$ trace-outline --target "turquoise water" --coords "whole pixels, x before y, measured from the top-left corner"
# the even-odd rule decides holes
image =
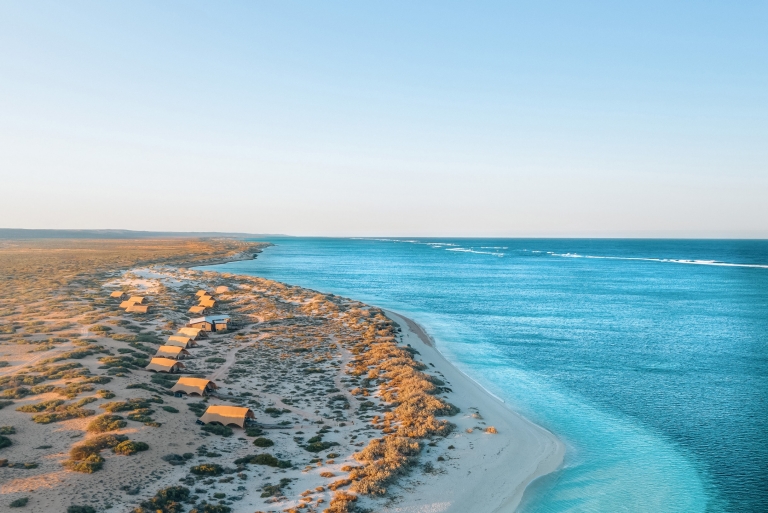
[[[557,434],[568,445],[564,469],[535,483],[521,505],[524,512],[768,512],[768,267],[768,241],[507,240],[449,239],[381,240],[283,238],[255,260],[215,266],[217,270],[256,275],[350,297],[405,313],[427,328],[449,360],[528,417]]]

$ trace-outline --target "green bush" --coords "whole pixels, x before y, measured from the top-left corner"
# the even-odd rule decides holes
[[[224,505],[218,505],[206,504],[202,506],[202,509],[193,509],[188,513],[229,513],[233,510],[229,507]]]
[[[237,459],[233,462],[237,465],[246,464],[254,464],[263,465],[280,468],[288,468],[292,466],[291,462],[277,459],[277,458],[267,453],[263,453],[256,455],[252,455]]]
[[[233,431],[230,427],[218,424],[205,424],[201,429],[206,432],[226,437],[232,436]]]
[[[91,421],[87,427],[87,431],[97,433],[101,433],[118,430],[125,427],[127,423],[122,417],[115,415],[104,414]]]
[[[93,507],[89,506],[74,505],[67,507],[67,513],[96,513],[96,511]]]
[[[167,412],[174,413],[178,413],[179,411],[179,410],[171,406],[161,406],[163,407],[161,408]]]
[[[206,463],[192,467],[191,466],[190,472],[196,475],[210,475],[215,476],[219,475],[224,471],[221,465],[213,463]]]
[[[8,447],[12,445],[12,440],[7,437],[0,435],[0,449],[2,449]]]
[[[116,454],[127,455],[132,455],[138,452],[148,450],[149,446],[143,442],[138,442],[130,440],[127,440],[120,443],[113,448],[113,450]]]
[[[262,429],[258,427],[248,427],[244,430],[247,436],[256,437],[260,436],[264,433],[263,429]]]
[[[207,358],[205,361],[209,363],[225,363],[226,361],[226,359],[225,358],[217,357],[210,357],[212,358]]]
[[[142,502],[139,508],[134,509],[133,513],[180,513],[185,510],[183,503],[187,502],[190,496],[190,489],[180,486],[173,486],[158,491],[154,497],[146,501]]]
[[[257,446],[258,447],[269,447],[274,445],[273,441],[267,438],[263,437],[259,437],[254,440],[253,441],[253,445]]]
[[[75,461],[71,460],[67,460],[63,464],[67,469],[78,472],[85,473],[93,473],[101,469],[103,466],[104,459],[98,454],[92,454],[83,459]]]
[[[9,435],[16,434],[16,429],[12,426],[0,426],[0,435]]]
[[[28,497],[24,497],[15,500],[11,502],[9,506],[13,508],[25,507],[30,499]]]

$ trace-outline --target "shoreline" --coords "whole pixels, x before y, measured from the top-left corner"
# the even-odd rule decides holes
[[[499,430],[498,435],[471,434],[457,430],[449,438],[469,442],[468,448],[459,447],[461,464],[418,488],[411,499],[383,511],[403,513],[430,511],[445,513],[504,513],[516,511],[528,486],[535,480],[561,468],[566,447],[554,434],[511,409],[499,398],[484,388],[457,368],[435,347],[434,340],[418,323],[401,314],[382,308],[386,316],[401,326],[404,343],[418,350],[422,361],[443,376],[454,391],[447,394],[447,400],[461,408],[461,413],[451,422],[467,424],[456,419],[471,417],[471,410],[482,412],[482,419]]]

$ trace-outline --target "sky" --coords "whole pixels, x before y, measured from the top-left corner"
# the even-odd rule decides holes
[[[214,231],[335,236],[629,237],[768,237],[768,2],[475,2],[365,2],[25,1],[0,2],[0,227]]]

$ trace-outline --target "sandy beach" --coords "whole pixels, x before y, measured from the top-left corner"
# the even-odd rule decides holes
[[[451,463],[443,474],[418,476],[420,484],[415,492],[400,504],[389,507],[383,511],[407,513],[447,512],[502,513],[515,511],[527,486],[535,479],[555,470],[562,464],[565,447],[553,434],[516,413],[448,362],[436,348],[430,337],[414,320],[387,310],[386,314],[403,328],[403,342],[418,349],[420,359],[429,365],[453,390],[446,395],[449,401],[462,409],[461,413],[452,419],[458,428],[448,438],[453,447]],[[500,434],[491,437],[474,428],[493,424]],[[467,433],[466,429],[473,429],[473,433]],[[478,413],[482,420],[472,415]]]

